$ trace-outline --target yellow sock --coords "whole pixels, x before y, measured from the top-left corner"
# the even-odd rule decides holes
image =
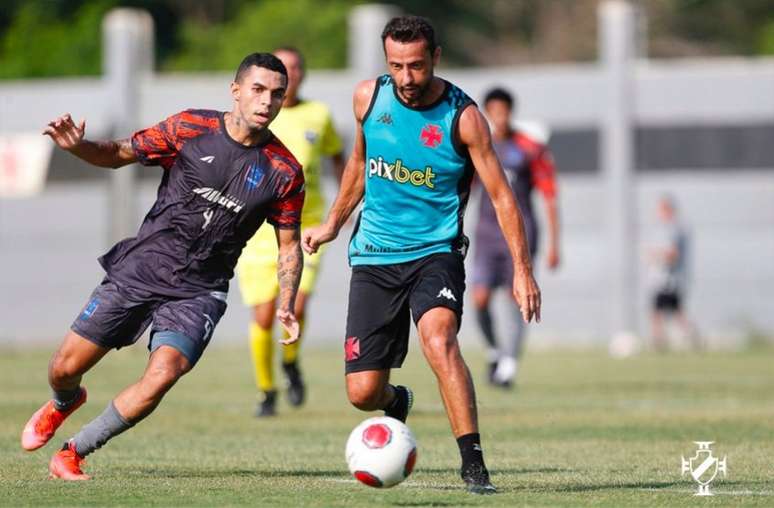
[[[250,343],[257,388],[262,391],[270,391],[275,389],[274,381],[273,362],[273,358],[274,346],[272,338],[272,328],[267,329],[263,328],[255,322],[250,323]]]
[[[296,362],[299,354],[301,340],[299,337],[299,340],[292,344],[283,346],[282,353],[283,359],[283,363],[287,364]],[[299,319],[299,324],[301,337],[303,333],[304,321],[303,319]],[[284,330],[284,337],[286,338],[290,335]]]

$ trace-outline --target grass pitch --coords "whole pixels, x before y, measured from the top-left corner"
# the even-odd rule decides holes
[[[50,444],[32,454],[20,450],[19,437],[23,424],[47,397],[46,366],[51,350],[0,350],[0,505],[57,505],[90,506],[121,505],[201,506],[224,505],[281,506],[580,506],[660,506],[774,505],[774,351],[693,355],[642,356],[615,361],[598,352],[530,353],[525,359],[518,389],[510,392],[495,390],[482,384],[482,359],[472,351],[467,356],[477,382],[481,427],[487,461],[500,494],[483,498],[465,493],[458,477],[458,455],[432,375],[416,347],[394,379],[412,387],[418,400],[408,422],[419,441],[418,466],[410,479],[393,489],[376,490],[358,484],[348,476],[343,456],[347,433],[367,415],[350,408],[344,397],[341,353],[337,351],[305,351],[303,365],[309,385],[309,404],[295,411],[282,404],[278,418],[259,421],[251,416],[256,404],[247,348],[210,349],[193,372],[181,380],[153,415],[88,458],[86,471],[95,476],[91,482],[75,483],[47,480],[47,462],[58,446],[103,409],[115,392],[138,377],[147,358],[144,348],[139,346],[109,354],[85,379],[91,400],[67,421]],[[715,441],[714,454],[727,457],[728,477],[715,479],[712,498],[695,498],[696,483],[680,474],[680,458],[694,456],[697,440]]]

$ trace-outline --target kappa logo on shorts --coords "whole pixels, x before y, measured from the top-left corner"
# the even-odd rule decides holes
[[[345,361],[352,361],[358,359],[360,356],[359,338],[355,336],[346,339],[345,344]]]
[[[449,288],[445,287],[444,288],[440,290],[436,298],[438,298],[443,297],[453,301],[458,302],[457,301],[454,295]]]

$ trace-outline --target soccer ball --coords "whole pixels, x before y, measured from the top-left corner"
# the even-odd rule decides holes
[[[394,486],[406,479],[411,473],[414,467],[417,455],[415,438],[409,428],[403,423],[396,419],[389,417],[374,417],[361,422],[351,433],[346,444],[346,459],[350,471],[357,480],[366,485],[378,488],[385,488]]]

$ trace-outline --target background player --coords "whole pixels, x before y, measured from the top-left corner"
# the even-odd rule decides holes
[[[277,273],[281,290],[278,317],[294,342],[300,329],[292,310],[303,266],[299,229],[305,184],[300,166],[267,128],[281,108],[288,76],[282,62],[270,54],[255,53],[244,58],[231,85],[232,111],[189,110],[173,116],[155,126],[118,141],[94,142],[84,139],[85,121],[76,126],[68,114],[50,123],[45,131],[60,147],[96,166],[115,168],[138,161],[146,165],[161,165],[164,169],[156,201],[144,219],[136,237],[119,242],[99,260],[107,274],[73,324],[49,365],[49,381],[54,396],[30,418],[22,433],[22,446],[31,452],[48,442],[64,420],[86,401],[86,390],[81,385],[82,376],[110,350],[133,344],[152,321],[147,368],[140,379],[117,395],[101,415],[86,425],[56,453],[49,464],[50,475],[68,480],[88,480],[81,468],[84,457],[149,415],[179,378],[193,368],[212,337],[213,330],[226,308],[227,288],[241,249],[265,219],[275,226],[280,256]]]
[[[676,203],[672,197],[665,195],[659,199],[657,212],[659,225],[656,244],[651,248],[650,259],[655,271],[655,288],[653,292],[651,317],[653,345],[657,351],[666,351],[670,345],[664,329],[664,319],[674,317],[685,337],[691,340],[693,347],[698,350],[702,349],[702,344],[699,336],[684,312],[684,302],[687,284],[688,246],[688,233],[683,224],[678,220]]]
[[[549,231],[548,242],[547,265],[551,270],[559,266],[559,225],[556,194],[555,169],[553,159],[548,148],[525,133],[517,130],[510,124],[515,108],[513,95],[501,88],[494,88],[485,95],[484,110],[492,128],[493,145],[518,204],[523,220],[529,246],[529,255],[533,260],[539,244],[539,230],[532,204],[532,191],[536,188],[540,191],[545,205]],[[513,279],[513,264],[507,243],[498,224],[498,218],[491,200],[483,196],[480,201],[479,216],[475,230],[473,280],[473,301],[476,308],[477,320],[488,348],[489,382],[502,387],[509,387],[517,374],[518,359],[521,354],[526,327],[515,301],[510,300],[514,306],[512,313],[512,333],[502,350],[499,349],[490,307],[492,292],[499,287],[508,287]]]
[[[390,369],[400,367],[407,352],[410,314],[417,325],[422,349],[438,380],[441,394],[462,459],[461,476],[472,493],[494,493],[482,454],[473,384],[459,349],[457,334],[460,325],[465,279],[463,259],[467,244],[461,225],[474,167],[494,203],[515,262],[513,288],[526,321],[540,317],[540,292],[533,278],[521,217],[493,148],[485,120],[470,98],[454,85],[433,75],[442,50],[436,45],[433,27],[425,18],[407,16],[391,19],[382,34],[389,74],[357,85],[353,99],[357,130],[353,152],[345,168],[341,188],[324,225],[303,232],[303,248],[312,253],[322,244],[333,240],[358,203],[365,197],[360,217],[348,249],[352,268],[345,347],[347,395],[352,404],[365,411],[384,409],[386,414],[405,421],[414,397],[406,387],[389,385]]]
[[[284,64],[288,72],[288,85],[282,109],[271,125],[272,132],[282,141],[301,164],[304,172],[306,197],[302,217],[304,228],[322,223],[325,204],[321,184],[321,160],[324,155],[332,158],[337,179],[340,180],[344,165],[341,141],[334,128],[330,112],[322,102],[301,99],[297,93],[305,75],[304,58],[297,49],[290,47],[278,48],[274,53]],[[249,335],[256,382],[261,398],[255,416],[275,415],[276,395],[273,362],[274,356],[273,325],[279,288],[273,275],[277,269],[277,245],[273,229],[264,225],[244,248],[237,267],[237,274],[244,303],[253,308],[253,320],[250,325]],[[300,341],[282,347],[282,365],[288,388],[288,402],[297,407],[304,402],[305,391],[298,360]],[[321,254],[304,254],[304,268],[295,306],[295,314],[303,331],[306,304],[314,288]]]

